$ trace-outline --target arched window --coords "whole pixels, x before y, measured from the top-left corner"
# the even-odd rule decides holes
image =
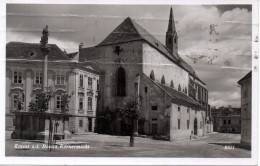
[[[161,81],[161,84],[165,84],[165,78],[163,74]]]
[[[171,80],[170,87],[173,88],[174,88],[173,80]]]
[[[181,87],[179,83],[178,90],[181,91]]]
[[[153,80],[155,80],[154,71],[152,70],[150,74],[150,78]]]
[[[126,81],[125,70],[121,67],[120,67],[117,72],[117,96],[126,96]]]

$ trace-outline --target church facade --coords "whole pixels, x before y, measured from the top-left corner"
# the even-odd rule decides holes
[[[205,84],[198,76],[189,64],[188,64],[178,55],[178,36],[176,31],[172,8],[170,14],[168,29],[166,33],[166,40],[164,45],[138,24],[132,19],[128,17],[98,45],[94,47],[84,48],[79,49],[78,57],[80,62],[88,62],[97,67],[103,72],[100,78],[102,100],[101,105],[102,110],[97,114],[101,114],[107,111],[112,112],[112,118],[109,124],[102,124],[102,120],[98,121],[99,131],[104,132],[108,132],[113,134],[124,135],[126,132],[125,126],[117,112],[122,107],[123,101],[129,97],[138,95],[140,99],[142,114],[138,121],[138,133],[141,134],[157,136],[163,136],[172,141],[174,140],[189,139],[193,137],[203,136],[206,131],[207,119],[209,107],[208,102],[208,92]]]

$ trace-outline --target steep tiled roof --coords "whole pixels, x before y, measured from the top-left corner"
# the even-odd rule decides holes
[[[182,92],[176,90],[172,88],[162,84],[154,81],[147,76],[143,74],[146,78],[155,84],[159,87],[174,99],[172,100],[175,101],[179,103],[180,104],[182,104],[190,107],[194,107],[198,108],[203,109],[205,110],[206,108],[204,107],[196,101],[190,97],[186,94],[185,94]]]
[[[128,17],[117,27],[99,44],[96,46],[102,46],[120,43],[135,41],[140,40],[144,40],[150,44],[155,48],[161,52],[167,57],[183,68],[187,71],[192,75],[194,76],[204,84],[206,84],[204,82],[200,80],[198,76],[189,64],[186,63],[179,55],[171,53],[169,49],[167,48],[158,40],[152,35],[148,32],[142,27],[129,17]]]
[[[40,49],[40,44],[36,43],[32,43],[14,42],[8,42],[6,46],[6,58],[9,59],[24,59],[37,60],[41,60],[43,56],[43,55]],[[49,45],[51,50],[48,56],[48,60],[51,61],[70,61],[70,60],[63,51],[61,51],[59,47],[55,44],[47,44]]]
[[[79,52],[72,52],[74,53],[69,53],[66,55],[70,58],[74,58],[77,54]]]
[[[252,71],[251,71],[241,79],[238,81],[238,84],[241,84],[242,81],[248,78],[252,77]]]

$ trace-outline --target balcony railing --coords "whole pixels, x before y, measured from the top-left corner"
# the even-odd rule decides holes
[[[88,116],[89,115],[93,115],[94,112],[92,110],[88,110],[90,111],[87,111]]]
[[[84,115],[84,110],[78,110],[78,114],[82,115],[83,113]]]

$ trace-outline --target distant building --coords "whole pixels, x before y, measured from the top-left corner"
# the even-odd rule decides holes
[[[252,146],[251,145],[251,130],[252,126],[251,121],[251,114],[252,94],[252,71],[248,73],[248,74],[238,81],[238,84],[241,85],[241,118],[242,122],[241,135],[241,143]]]
[[[206,125],[208,105],[208,92],[205,84],[199,77],[190,65],[183,60],[178,53],[178,37],[173,15],[173,12],[171,8],[168,27],[166,34],[165,46],[142,27],[129,17],[127,18],[108,35],[101,43],[94,47],[82,48],[79,51],[79,62],[88,62],[99,67],[102,71],[101,83],[102,85],[101,95],[103,99],[101,115],[106,112],[111,113],[111,120],[103,119],[99,118],[98,125],[100,125],[100,132],[120,135],[124,135],[129,133],[127,126],[121,119],[118,109],[122,108],[123,102],[127,97],[134,96],[140,97],[142,114],[138,122],[138,133],[143,134],[157,136],[166,136],[171,140],[190,139],[191,136],[203,136],[207,130]]]
[[[241,109],[239,108],[223,107],[221,107],[217,109],[212,109],[213,127],[213,131],[217,132],[236,133],[240,133],[241,131]]]
[[[61,112],[61,93],[68,92],[69,94],[73,92],[74,94],[69,105],[69,112],[72,116],[69,120],[69,130],[73,133],[82,133],[94,131],[97,106],[99,90],[99,73],[90,66],[86,65],[80,65],[77,63],[72,61],[64,52],[60,50],[58,46],[54,44],[49,44],[51,50],[48,56],[48,86],[51,86],[55,92],[55,96],[50,103],[50,111],[55,112]],[[14,118],[13,111],[23,111],[27,112],[30,108],[28,107],[31,100],[38,100],[37,95],[42,89],[42,68],[43,64],[42,57],[42,53],[40,50],[40,44],[15,42],[11,42],[6,45],[6,130],[14,130],[14,123],[16,123],[16,119]],[[19,94],[23,99],[23,108],[18,108],[18,98]],[[38,119],[32,119],[36,123],[40,123]],[[31,119],[25,119],[23,123]],[[27,132],[31,132],[29,128]]]

